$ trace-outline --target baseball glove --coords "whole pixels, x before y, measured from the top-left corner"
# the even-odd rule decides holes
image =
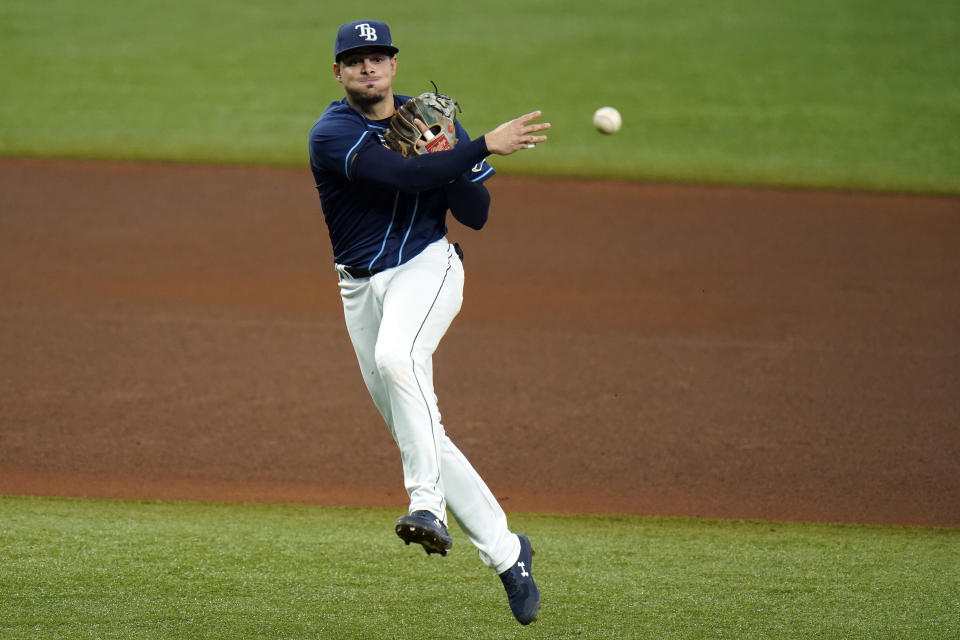
[[[391,118],[388,129],[383,135],[390,148],[401,153],[405,157],[452,149],[457,143],[454,122],[459,105],[451,97],[435,92],[427,92],[412,98],[402,105]],[[422,133],[414,121],[415,118],[421,120],[428,129]],[[426,142],[425,146],[419,145],[421,138]]]

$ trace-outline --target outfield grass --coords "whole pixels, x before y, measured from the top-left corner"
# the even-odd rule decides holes
[[[512,621],[499,580],[481,565],[473,548],[455,526],[455,548],[446,558],[430,557],[396,539],[391,527],[395,512],[378,509],[353,509],[306,506],[204,504],[5,497],[0,499],[0,634],[4,639],[89,638],[348,638],[607,638],[956,638],[960,630],[960,530],[617,517],[512,515],[512,527],[530,534],[536,548],[535,569],[544,594],[540,621],[526,629]]]
[[[495,163],[503,171],[643,179],[947,192],[960,193],[960,5],[954,0],[810,0],[801,4],[760,0],[556,0],[549,2],[495,0],[458,6],[452,15],[425,0],[397,2],[365,2],[362,15],[388,20],[401,51],[398,90],[416,94],[433,80],[463,103],[462,121],[476,135],[523,111],[540,107],[555,126],[549,145]],[[0,5],[0,155],[84,157],[306,165],[306,132],[326,104],[343,94],[329,71],[333,36],[338,23],[359,17],[351,7],[305,1],[123,0],[5,0]],[[596,134],[589,123],[593,110],[606,103],[620,108],[626,121],[622,132],[610,138]]]

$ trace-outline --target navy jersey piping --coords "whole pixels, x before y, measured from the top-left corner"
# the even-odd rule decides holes
[[[477,165],[481,167],[486,166],[486,170],[471,178],[471,182],[480,182],[484,180],[493,172],[493,167],[483,161]]]
[[[412,231],[416,218],[419,205],[420,193],[416,193],[413,209],[408,226],[398,251],[397,261],[399,265],[403,263],[402,259],[404,246],[406,243],[410,233]]]
[[[380,249],[378,252],[370,262],[367,268],[372,269],[374,265],[384,252],[386,244],[395,221],[400,197],[400,191],[396,189],[393,209],[390,222],[388,225],[383,238]]]
[[[363,134],[358,139],[345,156],[344,163],[344,173],[349,180],[353,180],[350,172],[350,159],[353,155],[355,151],[362,143],[369,131],[365,130]]]

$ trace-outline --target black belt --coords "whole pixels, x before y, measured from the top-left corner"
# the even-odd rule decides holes
[[[384,270],[383,268],[374,269],[370,269],[346,266],[341,266],[340,270],[351,278],[357,279],[362,278],[368,278]]]
[[[385,270],[385,268],[370,269],[341,265],[338,269],[350,277],[356,279],[373,277],[372,276]],[[463,260],[463,252],[458,243],[453,243],[454,250],[462,262]]]

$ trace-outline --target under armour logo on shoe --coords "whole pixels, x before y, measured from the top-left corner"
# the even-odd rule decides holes
[[[360,30],[358,37],[363,39],[367,41],[377,41],[377,34],[375,29],[366,23],[362,23],[354,26],[354,28]]]
[[[518,567],[520,567],[521,571],[521,577],[529,577],[530,574],[525,570],[525,563],[523,562],[518,562]]]

